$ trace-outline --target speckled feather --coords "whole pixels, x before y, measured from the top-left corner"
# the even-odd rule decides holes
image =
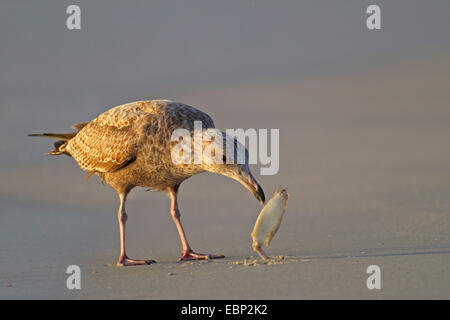
[[[74,137],[59,147],[59,152],[72,156],[82,169],[97,174],[110,185],[117,190],[126,191],[135,186],[141,186],[157,190],[162,190],[179,185],[182,181],[193,175],[202,171],[201,167],[193,165],[174,165],[171,159],[171,147],[170,138],[174,129],[183,128],[192,131],[194,127],[194,121],[202,121],[203,128],[214,128],[214,124],[211,118],[205,113],[185,104],[164,100],[150,100],[134,102],[115,107],[101,114],[90,122],[81,124],[81,129]]]

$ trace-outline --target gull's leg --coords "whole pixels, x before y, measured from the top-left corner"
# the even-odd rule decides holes
[[[120,233],[120,241],[121,249],[120,256],[117,263],[118,266],[146,265],[156,262],[153,260],[137,260],[128,258],[126,254],[125,245],[125,226],[127,219],[127,215],[125,211],[125,207],[126,195],[125,193],[119,193],[120,201],[120,207],[118,213],[118,217]]]
[[[202,260],[213,259],[224,258],[224,256],[220,254],[215,255],[195,253],[190,247],[180,220],[180,213],[178,207],[177,201],[177,197],[178,187],[174,188],[168,188],[169,195],[171,199],[171,206],[170,210],[172,218],[176,225],[182,244],[182,256],[180,260]]]

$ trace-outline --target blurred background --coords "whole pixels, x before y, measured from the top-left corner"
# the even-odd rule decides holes
[[[450,138],[450,1],[278,1],[3,1],[0,5],[0,252],[0,287],[13,280],[33,297],[58,292],[55,284],[49,284],[50,269],[96,257],[96,263],[114,262],[118,253],[117,198],[115,192],[96,178],[85,181],[85,175],[70,158],[43,156],[51,149],[52,141],[26,137],[27,133],[50,132],[69,132],[71,124],[92,119],[109,108],[132,101],[159,98],[171,99],[195,106],[211,115],[218,128],[280,128],[280,172],[274,176],[258,176],[258,165],[253,170],[268,196],[280,185],[288,185],[291,196],[285,222],[273,243],[273,252],[310,253],[411,248],[449,248]],[[259,210],[257,202],[238,183],[219,176],[202,174],[185,182],[181,189],[180,202],[184,224],[193,246],[201,251],[220,251],[227,256],[251,253],[249,235]],[[180,247],[178,237],[168,212],[169,202],[164,194],[135,190],[129,200],[128,244],[130,255],[165,259],[178,258]],[[81,30],[67,30],[66,7],[75,3],[81,7]],[[381,30],[368,30],[366,8],[371,3],[381,7]]]

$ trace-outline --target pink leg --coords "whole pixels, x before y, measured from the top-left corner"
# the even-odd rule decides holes
[[[215,255],[195,253],[190,247],[180,220],[180,214],[177,203],[177,188],[169,188],[169,193],[171,200],[171,207],[170,209],[172,218],[176,225],[182,244],[182,255],[180,260],[204,260],[213,259],[224,258],[224,256],[220,254]]]
[[[119,194],[120,200],[120,207],[118,213],[118,217],[120,233],[120,239],[121,249],[120,256],[117,263],[118,266],[123,266],[144,265],[148,265],[156,262],[153,260],[141,260],[131,259],[127,257],[125,247],[125,226],[127,219],[127,215],[125,211],[126,194]]]

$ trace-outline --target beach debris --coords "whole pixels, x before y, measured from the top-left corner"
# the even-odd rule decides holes
[[[296,262],[300,262],[301,261],[297,258],[299,257],[291,256],[275,256],[265,260],[257,259],[248,259],[248,257],[241,260],[229,262],[232,268],[233,267],[241,266],[244,267],[254,267],[267,265],[266,266],[280,265],[288,263]]]
[[[261,211],[257,219],[253,230],[251,234],[253,241],[252,247],[257,254],[264,260],[269,259],[260,246],[269,246],[272,239],[279,228],[284,214],[289,196],[286,189],[280,187],[273,195]]]

